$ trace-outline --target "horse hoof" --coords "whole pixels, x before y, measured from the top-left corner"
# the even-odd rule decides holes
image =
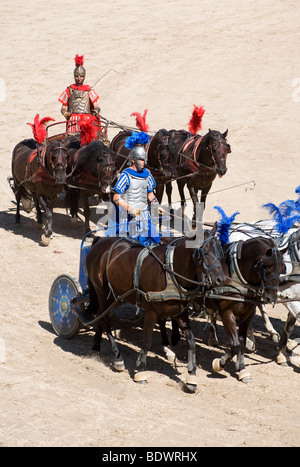
[[[255,350],[255,341],[254,343],[251,339],[247,338],[246,339],[246,347],[248,351],[254,352]]]
[[[244,369],[239,372],[238,380],[242,382],[248,384],[253,382],[252,379],[251,375],[248,369]]]
[[[165,346],[164,345],[163,349],[166,355],[167,359],[171,364],[175,364],[176,359],[176,355],[169,347]]]
[[[277,357],[276,362],[278,365],[282,365],[283,366],[287,365],[287,359],[285,355],[281,352],[280,352]]]
[[[51,240],[51,235],[50,237],[46,237],[46,236],[44,233],[41,237],[42,244],[45,246],[48,246],[49,245]]]
[[[71,224],[73,228],[77,228],[78,226],[78,219],[73,217],[71,219]]]
[[[213,360],[212,364],[212,368],[214,372],[218,373],[224,370],[225,369],[221,367],[220,360],[221,359],[217,358]]]
[[[197,380],[196,375],[188,375],[186,381],[186,386],[190,392],[196,392],[197,386]]]
[[[119,361],[115,361],[113,365],[114,369],[119,372],[121,372],[125,370],[125,366],[123,361],[117,362]]]
[[[147,377],[146,372],[140,371],[142,372],[137,372],[134,376],[134,381],[137,383],[141,384],[145,384],[149,381],[147,381]]]

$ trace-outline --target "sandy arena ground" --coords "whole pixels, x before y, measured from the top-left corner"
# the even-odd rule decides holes
[[[72,229],[69,215],[62,209],[55,209],[53,238],[49,247],[42,247],[34,213],[27,214],[22,210],[22,225],[15,226],[15,199],[6,179],[11,173],[11,152],[18,142],[33,135],[27,122],[32,122],[37,113],[61,121],[59,94],[73,81],[74,55],[85,55],[86,83],[94,86],[99,95],[102,115],[122,125],[135,125],[130,113],[149,109],[147,118],[151,131],[186,128],[194,104],[205,106],[202,135],[210,128],[224,132],[228,128],[228,140],[233,151],[228,157],[228,173],[221,179],[216,179],[208,199],[204,221],[211,222],[219,218],[213,206],[221,205],[228,214],[239,211],[237,220],[250,222],[269,217],[261,205],[270,201],[277,204],[288,198],[296,198],[294,190],[299,185],[300,61],[299,2],[294,0],[217,1],[213,0],[128,0],[76,2],[2,0],[0,8],[1,73],[0,77],[1,139],[0,178],[1,285],[0,446],[198,447],[203,446],[299,446],[300,433],[299,392],[299,366],[280,367],[275,363],[276,346],[266,335],[260,316],[255,317],[257,352],[247,354],[246,361],[254,381],[249,387],[236,380],[233,362],[223,376],[212,375],[210,362],[223,351],[226,340],[223,328],[219,326],[222,349],[208,347],[205,319],[193,320],[192,325],[197,341],[198,389],[195,395],[185,392],[181,383],[186,375],[186,348],[184,342],[179,343],[177,371],[164,359],[158,329],[154,334],[153,347],[149,357],[149,384],[140,387],[131,380],[142,335],[141,328],[123,330],[119,337],[127,368],[121,375],[112,371],[109,344],[105,339],[101,360],[87,358],[93,334],[80,334],[70,340],[61,339],[53,333],[48,314],[48,294],[53,281],[62,272],[78,277],[79,251],[83,230],[83,222],[77,230]],[[278,332],[283,329],[286,313],[282,304],[267,309]],[[292,337],[300,337],[299,324]]]

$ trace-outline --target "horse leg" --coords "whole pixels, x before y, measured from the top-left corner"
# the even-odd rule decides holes
[[[187,343],[188,351],[188,374],[186,382],[186,386],[191,392],[195,392],[197,388],[196,369],[197,369],[196,360],[196,345],[195,341],[194,336],[191,329],[188,316],[188,313],[185,309],[184,312],[179,316],[175,318],[178,324],[180,329],[185,337]]]
[[[168,205],[171,206],[172,202],[171,196],[172,194],[172,184],[171,182],[167,182],[166,185],[166,192],[168,201]]]
[[[211,188],[212,184],[211,182],[211,184],[202,189],[201,192],[200,202],[203,203],[203,209],[205,208],[206,200],[208,194]]]
[[[236,319],[232,311],[227,309],[227,310],[220,313],[223,324],[229,339],[230,349],[219,359],[215,359],[212,364],[213,371],[218,373],[224,370],[227,364],[232,360],[235,355],[237,356],[237,362],[236,367],[240,372],[239,379],[243,381],[243,374],[244,364],[243,351],[241,347],[241,342],[238,333],[236,323]]]
[[[88,194],[84,193],[83,196],[84,210],[85,224],[84,222],[85,227],[84,232],[85,230],[85,234],[89,232],[90,232],[90,222],[89,224],[90,216],[90,210]]]
[[[146,368],[147,353],[151,347],[152,341],[152,335],[155,323],[156,323],[156,313],[152,311],[146,311],[144,317],[144,342],[142,350],[140,352],[136,363],[137,371],[134,376],[134,381],[143,384],[147,383],[147,377],[145,372]]]
[[[176,355],[171,348],[173,346],[175,347],[178,342],[179,342],[180,338],[178,323],[172,318],[171,323],[172,321],[172,323],[171,346],[170,344],[166,330],[166,320],[158,320],[158,324],[161,332],[162,342],[163,349],[169,362],[175,365],[176,367]]]
[[[41,238],[43,245],[47,246],[50,244],[52,232],[52,210],[42,196],[40,196],[39,200],[41,204],[45,211],[45,217],[46,221],[45,224],[44,233]]]
[[[188,185],[188,187],[191,199],[192,199],[193,207],[192,227],[194,230],[196,227],[196,208],[198,200],[198,195],[197,197],[198,191],[193,185]]]
[[[287,365],[288,359],[286,351],[287,344],[290,336],[294,328],[297,318],[297,314],[295,314],[295,308],[298,309],[298,317],[299,315],[299,307],[298,302],[290,302],[286,305],[288,309],[290,308],[286,321],[283,332],[280,338],[278,346],[278,355],[276,361],[276,363],[283,366]],[[294,308],[293,304],[297,305]]]
[[[245,368],[244,357],[247,335],[250,324],[253,317],[255,313],[255,306],[251,306],[246,318],[242,318],[239,327],[239,331],[240,351],[237,356],[236,369],[239,373],[239,380],[245,383],[251,383],[252,381],[251,375],[248,369]]]
[[[274,329],[265,309],[265,307],[263,304],[259,304],[258,307],[262,316],[264,323],[266,329],[271,338],[274,342],[279,342],[280,336],[278,332]]]
[[[37,214],[36,219],[38,227],[39,228],[41,229],[43,224],[43,217],[39,202],[38,201],[37,197],[34,194],[33,196],[35,205]]]
[[[21,196],[19,192],[20,191],[16,191],[15,195],[16,197],[17,206],[15,220],[15,221],[18,225],[20,222],[21,215],[20,214],[20,206]]]

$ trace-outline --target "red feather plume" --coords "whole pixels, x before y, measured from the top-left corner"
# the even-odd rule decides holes
[[[86,145],[90,143],[96,139],[97,131],[97,129],[94,123],[95,123],[96,117],[89,114],[85,114],[84,118],[82,114],[81,120],[78,121],[81,130],[80,135],[81,139],[81,143],[82,145]]]
[[[195,134],[199,131],[198,130],[202,128],[202,119],[205,112],[205,110],[202,106],[198,107],[194,105],[194,109],[188,125],[189,131],[194,134]]]
[[[34,139],[36,140],[38,144],[42,144],[43,143],[45,139],[47,134],[46,129],[46,124],[50,121],[56,121],[52,118],[48,117],[43,118],[39,121],[39,114],[36,114],[33,124],[29,123],[26,123],[32,127]]]
[[[131,116],[136,116],[136,125],[141,131],[146,132],[148,131],[150,125],[146,124],[146,117],[148,110],[147,108],[144,112],[143,117],[140,113],[136,112],[131,114]]]
[[[75,60],[75,63],[76,67],[81,66],[85,65],[84,64],[84,57],[82,54],[80,57],[77,53],[74,60]]]

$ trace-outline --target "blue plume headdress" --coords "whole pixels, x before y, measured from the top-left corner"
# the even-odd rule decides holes
[[[267,208],[272,215],[273,213],[273,218],[276,223],[276,229],[279,234],[283,235],[288,232],[288,230],[292,228],[295,223],[300,221],[300,215],[291,215],[294,209],[290,210],[291,206],[296,202],[288,200],[277,206],[273,203],[268,203],[263,205],[263,207]]]
[[[132,131],[132,135],[127,138],[125,142],[125,146],[126,148],[131,150],[135,145],[139,144],[143,145],[144,144],[148,144],[149,140],[149,136],[147,133],[143,132],[138,132]]]
[[[219,206],[214,206],[214,209],[218,210],[218,212],[222,215],[221,219],[218,223],[218,235],[222,244],[228,244],[229,242],[229,230],[231,226],[231,225],[235,218],[239,213],[238,210],[229,217],[225,214],[224,210]]]

